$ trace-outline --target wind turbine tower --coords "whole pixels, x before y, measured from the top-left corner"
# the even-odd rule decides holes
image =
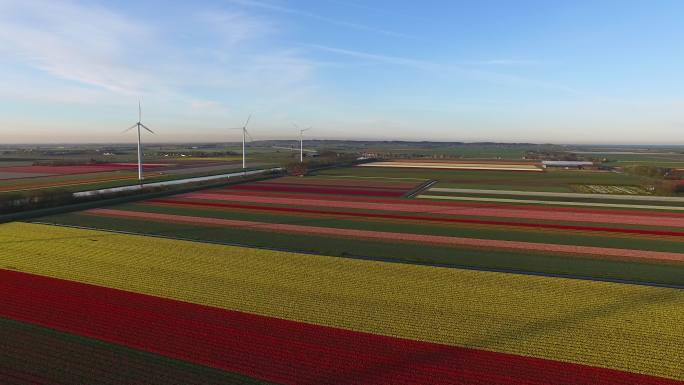
[[[304,129],[300,129],[295,123],[294,125],[300,132],[300,163],[303,163],[303,133],[311,129],[311,127]]]
[[[137,149],[138,171],[138,179],[141,183],[144,179],[143,174],[143,152],[141,140],[141,127],[154,135],[154,132],[142,123],[141,104],[139,100],[139,118],[137,123],[122,132],[124,133],[129,131],[132,129],[137,127]]]
[[[242,130],[242,164],[244,170],[246,167],[246,136],[249,136],[250,140],[254,140],[253,139],[247,130],[247,127],[251,119],[252,114],[250,114],[247,120],[244,125],[245,126],[235,128],[231,128],[236,130],[238,130],[236,129]]]

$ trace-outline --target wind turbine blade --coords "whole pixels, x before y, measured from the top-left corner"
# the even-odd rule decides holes
[[[250,114],[244,126],[245,130],[248,125],[251,119],[252,115]]]
[[[293,126],[298,129],[300,129],[298,125],[294,123],[293,122]]]
[[[308,128],[300,130],[303,132],[307,131],[311,129],[311,127]]]
[[[141,123],[140,125],[146,130],[151,133],[154,134],[155,134],[155,132],[148,128],[148,127]]]
[[[128,128],[121,132],[121,133],[125,133],[137,127],[137,123],[132,126]]]
[[[139,98],[139,122],[143,121],[142,120],[141,114],[142,116],[141,109],[141,102]]]
[[[245,129],[245,131],[244,131],[249,138],[251,142],[252,141],[254,140],[249,132]]]

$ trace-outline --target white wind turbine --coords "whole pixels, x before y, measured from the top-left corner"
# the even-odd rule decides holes
[[[309,130],[313,127],[309,127],[305,129],[300,129],[298,125],[296,124],[292,124],[299,130],[300,136],[300,163],[303,163],[303,155],[304,151],[303,146],[303,133]]]
[[[243,169],[247,168],[246,167],[246,155],[245,148],[246,140],[246,136],[249,136],[250,140],[254,140],[253,139],[247,130],[247,127],[251,119],[252,114],[250,114],[247,120],[244,125],[245,126],[235,128],[231,128],[231,129],[236,130],[242,130],[242,157]]]
[[[143,179],[143,166],[142,164],[143,160],[143,156],[141,140],[141,127],[153,134],[156,134],[141,122],[142,121],[141,104],[139,100],[139,118],[137,123],[122,132],[124,133],[129,131],[132,129],[137,127],[137,148],[138,170],[138,178],[141,183]]]

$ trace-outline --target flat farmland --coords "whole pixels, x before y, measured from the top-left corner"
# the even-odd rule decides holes
[[[548,205],[579,207],[592,207],[657,210],[684,211],[684,197],[644,195],[581,193],[573,193],[538,191],[482,189],[470,189],[443,187],[445,184],[437,183],[425,189],[416,198],[430,200],[487,202]]]
[[[113,186],[129,184],[137,182],[137,165],[128,163],[114,163],[110,164],[92,164],[69,166],[48,166],[16,165],[0,167],[0,193],[13,193],[49,189],[58,189],[75,190],[86,189],[93,186]],[[146,164],[145,168],[150,178],[159,177],[168,165],[160,164]]]
[[[134,383],[184,383],[379,384],[684,384],[684,213],[675,206],[642,207],[653,203],[617,196],[622,207],[578,206],[538,203],[534,199],[568,199],[569,192],[520,191],[513,195],[523,202],[434,199],[422,196],[433,193],[456,197],[463,193],[441,185],[471,177],[485,180],[513,184],[552,174],[487,171],[374,169],[353,167],[329,170],[305,177],[283,177],[40,218],[31,223],[0,224],[0,331],[19,336],[3,342],[10,365],[0,365],[0,378],[21,378],[40,383],[83,376],[88,384],[116,378],[116,365],[97,364],[98,374],[86,373],[54,351],[67,348],[86,362],[112,360],[132,368],[117,376]],[[571,174],[553,180],[557,187],[588,174]],[[475,198],[508,197],[511,191],[499,189]],[[52,347],[43,351],[31,347],[38,343]],[[19,359],[32,357],[33,365]]]
[[[327,170],[318,172],[315,175],[327,176],[373,177],[388,178],[394,177],[403,178],[415,178],[437,180],[444,187],[482,189],[521,190],[525,191],[575,192],[573,185],[589,184],[596,185],[616,185],[639,186],[649,184],[653,182],[650,178],[610,172],[566,170],[548,170],[544,172],[485,171],[471,170],[417,169],[370,167],[352,167]]]
[[[114,187],[124,186],[138,183],[137,164],[112,164],[110,165],[54,166],[32,166],[28,165],[0,167],[0,198],[2,194],[15,193],[24,193],[42,190],[60,190],[73,192]],[[146,181],[155,182],[198,176],[203,176],[241,169],[241,163],[233,162],[203,162],[197,161],[183,164],[167,163],[148,164],[144,166]]]

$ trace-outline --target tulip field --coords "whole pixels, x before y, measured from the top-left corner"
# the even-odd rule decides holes
[[[544,204],[547,197],[517,197],[525,202],[490,201],[482,194],[475,200],[448,199],[461,196],[433,176],[475,171],[380,172],[382,167],[332,170],[305,177],[283,177],[40,218],[31,222],[0,225],[0,384],[236,384],[240,383],[335,384],[684,384],[684,213],[675,202],[649,209],[650,202],[619,200],[620,206]]]
[[[32,224],[12,224],[0,226],[2,277],[1,317],[87,338],[73,349],[87,351],[88,339],[157,355],[259,379],[283,383],[448,383],[459,377],[466,383],[613,383],[674,384],[683,379],[681,356],[684,345],[684,292],[675,289],[369,261],[244,248]],[[128,361],[137,358],[131,351],[119,353]]]
[[[407,179],[346,178],[319,176],[302,178],[289,177],[239,185],[40,219],[44,222],[132,232],[185,239],[317,253],[338,256],[355,256],[427,264],[558,275],[616,281],[629,281],[684,286],[684,212],[679,211],[531,204],[424,199],[424,193],[418,194],[414,200],[405,198],[426,180]]]
[[[54,166],[22,165],[0,166],[0,195],[33,192],[41,190],[57,189],[76,192],[87,190],[122,186],[134,184],[138,181],[137,168],[137,163],[104,163],[100,164],[87,164],[64,166],[58,165]],[[239,164],[235,162],[205,161],[169,163],[145,163],[144,167],[146,179],[150,181],[159,181],[184,178],[188,176],[214,174],[237,168]]]

